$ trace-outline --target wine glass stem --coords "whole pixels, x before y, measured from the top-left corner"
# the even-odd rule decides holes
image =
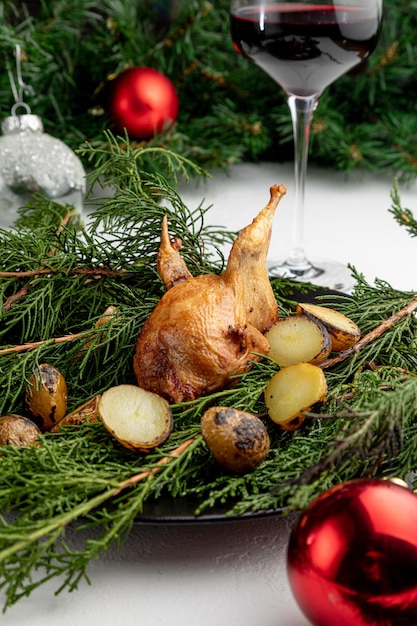
[[[294,139],[294,157],[295,161],[294,170],[294,211],[292,241],[292,247],[286,263],[294,268],[294,270],[305,271],[312,267],[305,255],[304,248],[304,204],[305,186],[307,169],[310,131],[313,115],[318,103],[318,97],[315,95],[308,97],[301,97],[293,95],[288,95],[288,104],[290,109],[292,120]]]

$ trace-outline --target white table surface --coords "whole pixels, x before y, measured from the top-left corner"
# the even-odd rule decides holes
[[[91,564],[89,571],[91,585],[82,583],[76,592],[53,595],[59,581],[49,582],[1,616],[1,624],[8,626],[308,626],[308,622],[299,610],[291,594],[286,577],[286,548],[291,526],[290,520],[272,517],[234,522],[178,525],[137,525],[119,551],[113,549]],[[388,209],[391,205],[390,192],[393,182],[389,177],[353,176],[310,168],[307,197],[305,244],[309,254],[352,263],[372,282],[377,275],[399,289],[417,290],[416,260],[417,242],[396,224]],[[289,237],[292,188],[292,166],[272,164],[252,165],[245,164],[232,167],[229,174],[217,173],[212,180],[181,189],[182,197],[191,208],[204,198],[212,206],[206,218],[213,224],[221,224],[236,230],[248,224],[268,199],[270,185],[283,182],[289,189],[276,214],[270,256],[284,255]],[[404,206],[416,211],[417,186],[399,187]]]
[[[371,283],[377,277],[387,281],[398,289],[417,290],[417,279],[415,268],[417,257],[417,244],[404,229],[397,224],[389,210],[392,204],[390,193],[394,184],[394,178],[387,175],[377,177],[366,174],[347,174],[310,166],[306,189],[305,210],[304,245],[308,259],[333,260],[354,265]],[[192,207],[205,197],[205,204],[212,206],[206,218],[210,223],[224,225],[233,230],[239,230],[252,220],[269,199],[269,187],[277,183],[286,185],[287,193],[280,203],[275,214],[269,257],[269,261],[285,258],[289,250],[292,238],[293,170],[292,164],[263,163],[258,165],[246,164],[233,166],[229,173],[217,173],[212,180],[201,182],[196,189],[191,186],[181,187],[182,197]],[[417,216],[417,184],[408,185],[398,184],[403,208],[409,208]]]

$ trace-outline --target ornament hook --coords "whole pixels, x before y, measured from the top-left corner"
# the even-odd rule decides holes
[[[24,101],[24,97],[25,93],[31,96],[35,95],[32,87],[24,82],[22,74],[22,50],[20,44],[15,45],[16,69],[17,86],[10,66],[7,61],[7,70],[10,84],[15,103],[11,110],[12,116],[16,115],[16,112],[19,107],[23,107],[26,111],[26,113],[31,114],[31,109]]]

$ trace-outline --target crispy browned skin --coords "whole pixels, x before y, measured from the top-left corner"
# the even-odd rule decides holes
[[[257,357],[253,353],[267,354],[270,345],[263,335],[278,318],[278,308],[270,283],[266,267],[266,259],[270,240],[273,215],[281,197],[285,194],[285,186],[276,185],[271,188],[270,201],[249,226],[241,231],[232,247],[225,272],[220,276],[209,274],[192,277],[180,256],[178,239],[172,244],[169,239],[166,219],[163,224],[158,261],[158,272],[168,289],[144,325],[138,339],[134,359],[134,370],[139,386],[157,393],[174,402],[190,400],[224,387],[232,377],[246,371]]]
[[[158,251],[157,264],[157,269],[158,273],[168,290],[178,283],[193,278],[179,252],[182,242],[177,238],[171,241],[169,236],[167,220],[166,214],[163,219],[160,246]]]

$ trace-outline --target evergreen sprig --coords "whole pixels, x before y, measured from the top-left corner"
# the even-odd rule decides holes
[[[43,435],[38,445],[22,449],[6,445],[0,452],[0,588],[4,589],[6,609],[51,578],[60,577],[59,589],[73,589],[87,576],[90,559],[122,540],[146,506],[161,499],[194,501],[196,516],[220,506],[226,516],[280,509],[284,512],[301,508],[330,486],[357,476],[409,476],[416,466],[417,326],[417,294],[399,291],[380,279],[371,285],[352,267],[356,283],[352,298],[316,293],[316,301],[338,309],[358,323],[364,335],[359,351],[342,355],[338,363],[323,365],[328,385],[328,400],[307,418],[300,430],[285,434],[267,419],[263,396],[264,387],[279,366],[266,357],[227,388],[191,402],[173,405],[174,429],[166,444],[147,455],[135,455],[122,448],[98,422]],[[113,186],[84,227],[71,211],[38,195],[22,212],[14,229],[0,233],[0,414],[25,412],[23,398],[26,381],[40,362],[52,363],[64,374],[69,390],[69,410],[116,384],[133,382],[132,359],[138,333],[165,289],[155,270],[162,215],[167,214],[172,234],[182,239],[184,256],[193,274],[222,272],[224,260],[218,249],[232,234],[204,226],[205,206],[191,210],[183,204],[173,181],[193,171],[192,162],[158,146],[126,147],[124,139],[107,135],[108,147],[96,156],[101,179]],[[211,456],[200,433],[200,416],[212,404],[231,406],[264,416],[271,439],[271,450],[266,460],[250,474],[238,476],[222,469]],[[298,291],[315,294],[314,288],[277,279],[272,282],[282,315],[293,315]],[[112,320],[98,329],[94,325],[110,304],[116,308]],[[94,531],[79,549],[72,545],[73,532],[82,536],[84,528]],[[159,172],[147,171],[148,160],[158,161]],[[404,214],[398,196],[395,202],[400,215]],[[89,159],[95,148],[84,147]]]
[[[397,181],[395,183],[391,193],[392,205],[390,211],[398,223],[405,228],[408,233],[411,237],[417,237],[417,220],[411,210],[402,206],[399,194]]]

